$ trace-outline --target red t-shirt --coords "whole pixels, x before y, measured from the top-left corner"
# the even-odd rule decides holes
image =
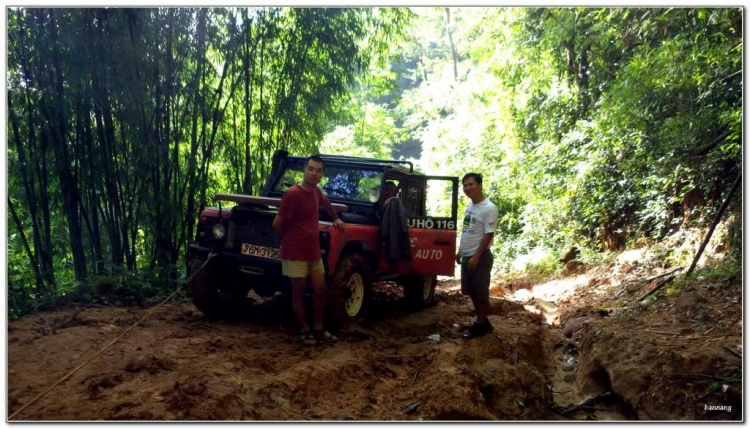
[[[284,219],[284,231],[282,236],[280,258],[284,260],[305,261],[315,261],[321,258],[319,238],[319,209],[325,197],[316,185],[310,193],[297,184],[291,187],[282,197],[278,215]]]

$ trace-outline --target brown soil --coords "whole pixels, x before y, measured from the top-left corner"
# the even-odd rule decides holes
[[[531,285],[523,281],[503,282],[500,289],[510,293],[520,288],[531,290],[532,298],[522,304],[529,310],[538,312],[560,329],[567,340],[563,349],[555,349],[559,371],[552,373],[557,410],[574,419],[687,420],[742,420],[742,273],[726,278],[698,278],[679,287],[664,287],[655,300],[641,298],[662,279],[646,279],[672,270],[616,261],[606,266],[595,267],[582,275],[556,279],[555,283],[583,284],[571,288],[572,292],[560,292],[557,300],[552,302],[539,299],[534,291],[548,286],[551,282]],[[549,294],[551,290],[545,289],[540,294]]]
[[[472,304],[456,290],[457,280],[440,281],[436,306],[415,313],[404,309],[400,293],[384,288],[367,317],[357,328],[340,331],[338,343],[306,347],[299,343],[287,300],[264,302],[243,320],[208,321],[188,302],[166,304],[119,341],[13,420],[429,420],[742,419],[741,352],[741,277],[713,284],[698,283],[691,297],[681,292],[644,306],[634,301],[638,282],[652,272],[611,266],[587,271],[583,286],[555,301],[513,301],[517,285],[494,280],[491,317],[494,333],[468,342],[460,337],[459,329],[472,320]],[[71,308],[35,314],[8,324],[8,415],[13,413],[121,334],[151,308]],[[706,406],[732,406],[731,411],[706,410]],[[619,275],[616,286],[604,279]],[[440,341],[427,338],[438,333]],[[530,290],[539,285],[523,284]]]
[[[616,393],[631,417],[641,420],[740,420],[742,416],[742,310],[741,306],[742,286],[741,277],[735,277],[713,282],[699,280],[691,290],[685,289],[648,304],[639,303],[641,289],[628,296],[599,300],[597,309],[587,311],[593,315],[577,334],[580,338],[579,349],[581,356],[577,379],[580,389],[592,395],[608,390]],[[726,410],[712,410],[710,406],[724,406]],[[653,284],[643,284],[644,289]],[[620,290],[627,292],[624,285]]]
[[[381,299],[358,329],[341,331],[338,343],[305,348],[298,342],[289,308],[282,302],[259,307],[250,319],[230,321],[207,321],[189,302],[164,305],[131,332],[49,394],[18,415],[17,420],[369,420],[547,419],[552,396],[547,374],[551,370],[554,336],[559,342],[563,336],[519,305],[493,298],[492,321],[497,329],[493,334],[468,342],[459,337],[457,324],[466,324],[472,317],[470,302],[455,292],[439,292],[437,306],[418,312],[405,311],[396,297]],[[9,324],[9,410],[11,414],[106,345],[150,310],[135,308],[86,308],[59,329],[52,328],[79,310],[71,309],[40,313]],[[439,333],[439,343],[426,337]]]

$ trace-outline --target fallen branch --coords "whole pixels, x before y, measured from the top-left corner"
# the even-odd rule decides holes
[[[732,131],[727,131],[717,137],[709,143],[693,151],[693,155],[698,156],[704,156],[725,141],[732,133]],[[731,75],[726,78],[732,77]]]
[[[349,328],[349,331],[363,334],[369,337],[376,337],[377,335],[375,332],[364,328],[356,324],[351,324]]]
[[[706,341],[709,340],[713,340],[711,339],[706,339],[706,337],[701,335],[697,335],[699,336],[684,336],[676,337],[673,339],[678,340],[702,340]]]
[[[90,308],[109,308],[110,306],[98,304],[90,303],[84,303],[68,302],[70,303],[65,303],[65,305],[72,306]]]
[[[612,397],[611,391],[605,391],[595,397],[591,397],[584,400],[578,404],[569,406],[560,410],[559,412],[561,415],[565,415],[579,409],[584,409],[595,406],[601,402],[606,401]]]
[[[637,300],[642,301],[651,295],[658,291],[666,285],[675,279],[675,276],[672,275],[660,281],[647,292]]]
[[[199,328],[207,329],[211,329],[211,326],[203,324],[195,324],[190,326],[190,328],[196,329]]]
[[[48,327],[43,325],[41,327],[33,328],[31,330],[45,336],[57,334],[57,331],[77,317],[82,311],[82,309],[79,309],[66,319],[54,325]]]
[[[683,269],[683,267],[678,267],[674,269],[673,270],[656,275],[648,278],[643,281],[648,283],[652,281],[669,275]]]
[[[742,359],[742,355],[739,353],[733,350],[727,346],[725,345],[723,348],[737,357],[741,359]]]
[[[389,354],[383,354],[385,355],[380,355],[379,358],[396,359],[416,358],[419,358],[419,356],[405,355],[406,356]]]
[[[703,241],[694,259],[686,273],[686,275],[690,275],[696,267],[697,263],[710,239],[723,214],[732,198],[733,194],[739,185],[741,181],[742,174],[739,174],[729,191],[727,196],[716,215],[714,220]]]
[[[671,335],[675,336],[680,335],[677,333],[661,331],[651,330],[646,329],[645,332],[655,334]]]
[[[592,406],[581,406],[578,408],[582,410],[597,411],[606,411],[611,409],[609,409],[604,407]]]
[[[84,310],[82,309],[78,309],[77,311],[73,313],[70,317],[63,321],[51,327],[50,326],[50,330],[56,331],[72,321]]]
[[[704,378],[714,380],[719,380],[725,382],[730,382],[730,379],[710,375],[702,374],[684,374],[680,373],[674,374],[649,373],[647,374],[666,377],[683,377],[700,378]]]
[[[738,75],[741,75],[743,70],[738,70],[730,75],[723,78],[719,80],[719,83],[722,83]]]

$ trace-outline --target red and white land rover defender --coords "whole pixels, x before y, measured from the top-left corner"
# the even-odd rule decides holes
[[[324,176],[319,185],[346,224],[344,233],[333,227],[328,214],[321,210],[319,225],[319,236],[328,287],[327,313],[337,319],[356,319],[365,311],[372,284],[378,281],[393,281],[404,286],[405,299],[412,307],[425,307],[433,303],[437,275],[453,276],[456,245],[458,181],[457,177],[427,176],[414,172],[411,162],[328,155],[321,155],[325,162]],[[251,289],[260,296],[270,296],[277,292],[291,293],[289,279],[281,275],[280,240],[272,226],[281,198],[288,188],[302,181],[305,157],[288,156],[287,152],[280,150],[274,154],[271,174],[258,196],[219,194],[214,196],[220,208],[206,208],[201,212],[195,245],[189,245],[191,274],[199,269],[210,254],[215,253],[199,275],[195,275],[188,287],[195,304],[205,315],[214,316],[244,308]],[[411,260],[388,261],[385,256],[385,247],[381,237],[381,221],[376,214],[376,203],[389,180],[398,186],[397,196],[405,207],[411,250]],[[222,208],[222,201],[237,205]]]

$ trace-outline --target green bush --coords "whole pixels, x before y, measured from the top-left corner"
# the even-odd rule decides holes
[[[526,264],[525,270],[532,276],[549,276],[553,274],[561,267],[561,263],[559,262],[557,253],[553,251],[549,251],[540,259]]]

